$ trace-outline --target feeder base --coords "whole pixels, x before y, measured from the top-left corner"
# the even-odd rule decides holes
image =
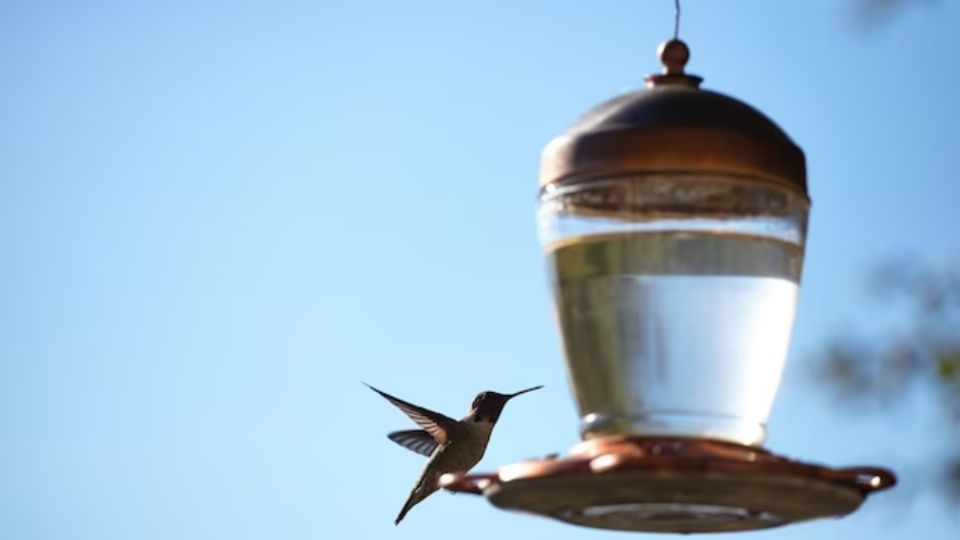
[[[494,475],[449,475],[442,480],[445,488],[455,491],[483,494],[494,506],[537,514],[587,527],[652,532],[719,532],[753,530],[824,517],[838,517],[854,512],[871,492],[891,487],[896,482],[892,472],[877,468],[834,469],[792,461],[759,448],[699,439],[672,439],[611,436],[580,443],[564,458],[551,457],[504,466]]]

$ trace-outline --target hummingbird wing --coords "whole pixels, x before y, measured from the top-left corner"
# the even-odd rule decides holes
[[[439,445],[435,439],[430,434],[423,430],[410,430],[406,431],[398,431],[387,434],[388,438],[399,445],[412,451],[427,457],[431,456]]]
[[[451,435],[459,428],[459,422],[444,415],[416,405],[409,403],[368,385],[367,386],[395,405],[416,423],[439,444],[445,444],[451,439]]]

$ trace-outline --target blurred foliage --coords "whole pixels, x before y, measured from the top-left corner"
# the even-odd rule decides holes
[[[910,259],[898,259],[878,266],[868,281],[871,294],[879,303],[880,309],[866,315],[876,321],[893,314],[890,321],[867,336],[843,336],[828,343],[818,356],[815,375],[842,404],[866,406],[881,410],[896,405],[918,390],[937,399],[942,406],[945,434],[953,433],[954,448],[948,448],[952,455],[943,466],[946,492],[960,502],[960,270],[955,266],[945,265],[941,267],[920,263]]]
[[[939,3],[939,0],[855,0],[854,4],[855,8],[855,18],[859,23],[871,26],[884,23],[894,18],[903,12],[906,8],[926,6],[931,6]]]
[[[921,11],[913,8],[928,8],[935,7],[941,4],[943,0],[851,0],[850,5],[850,18],[855,27],[868,31],[877,30],[891,25],[895,20],[904,18],[909,11]]]

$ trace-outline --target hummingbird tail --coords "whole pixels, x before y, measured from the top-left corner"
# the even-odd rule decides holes
[[[395,520],[395,525],[398,525],[400,522],[410,510],[410,509],[423,499],[418,495],[418,490],[415,489],[410,495],[407,500],[402,509]]]
[[[395,521],[395,525],[398,525],[400,522],[413,507],[425,499],[440,488],[437,486],[435,476],[428,478],[422,478],[411,492],[407,500]]]

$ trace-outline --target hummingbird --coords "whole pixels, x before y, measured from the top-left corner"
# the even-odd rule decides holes
[[[478,463],[484,455],[491,433],[507,401],[522,394],[543,388],[538,386],[510,394],[503,394],[486,390],[476,396],[466,417],[458,421],[444,415],[399,399],[370,385],[366,385],[396,406],[423,429],[390,432],[387,437],[407,449],[430,458],[394,523],[398,525],[411,508],[439,489],[438,480],[445,474],[453,472],[466,472]]]

